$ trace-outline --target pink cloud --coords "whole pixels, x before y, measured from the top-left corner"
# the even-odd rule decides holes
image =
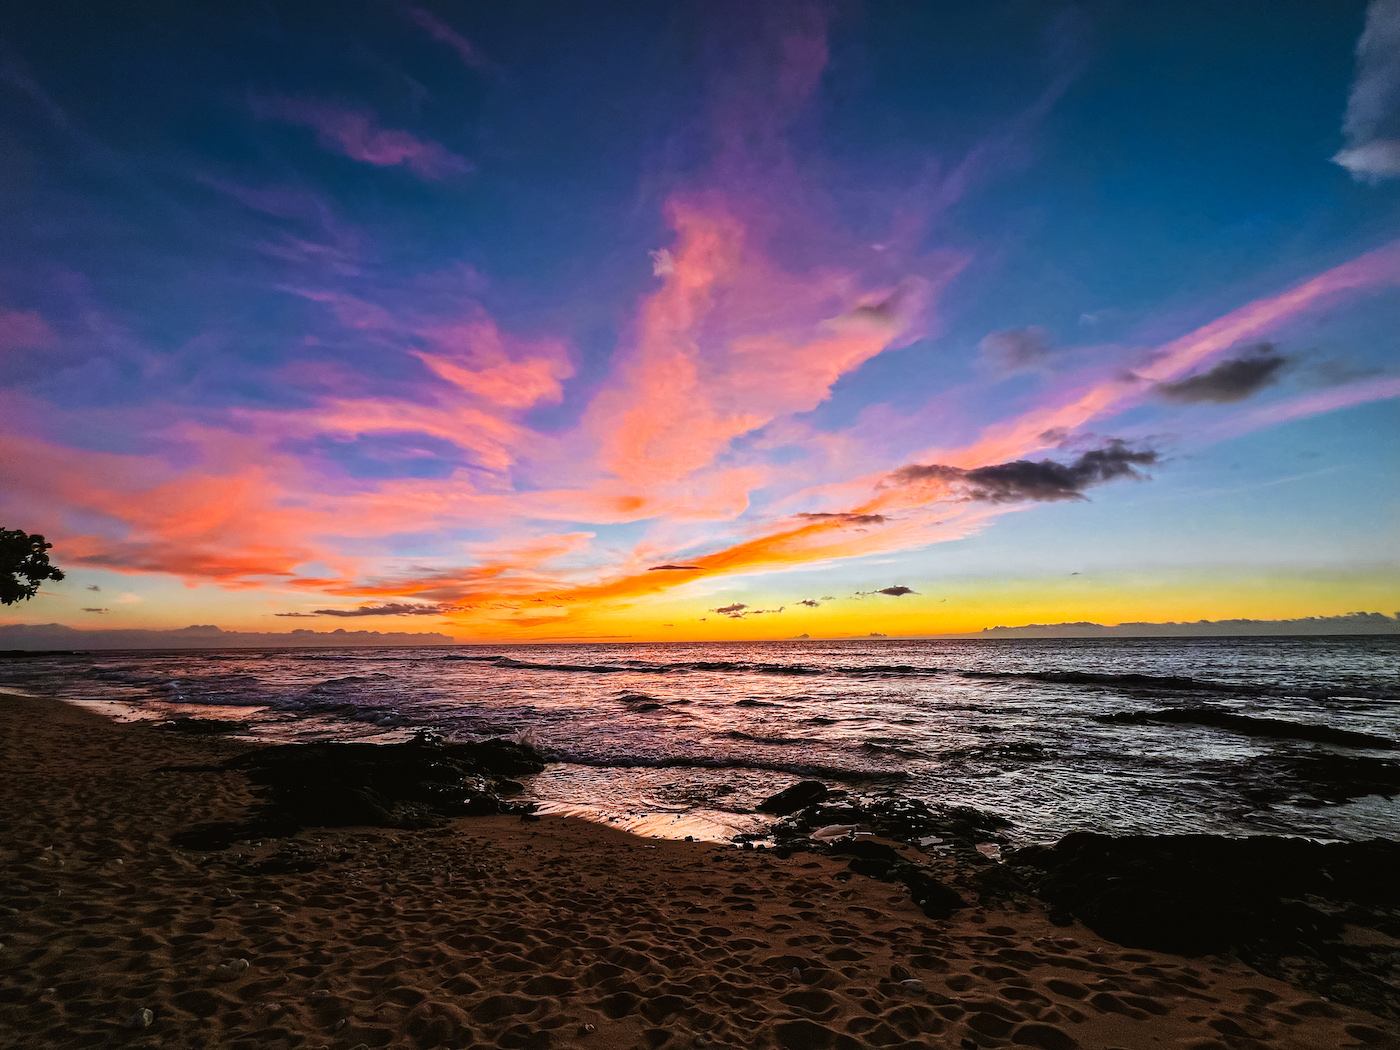
[[[884,350],[907,343],[926,324],[922,313],[956,269],[950,265],[929,281],[910,280],[897,287],[868,287],[853,273],[832,269],[795,274],[782,271],[766,258],[756,236],[713,195],[701,201],[674,200],[668,209],[677,235],[661,287],[641,305],[633,348],[609,385],[591,404],[585,426],[601,447],[599,467],[641,490],[668,484],[713,465],[737,437],[754,432],[780,417],[812,410],[828,397],[835,382]]]
[[[494,321],[478,309],[461,320],[422,327],[417,332],[432,349],[418,353],[419,358],[439,377],[463,391],[503,408],[522,409],[541,403],[559,402],[563,396],[562,381],[574,374],[566,345],[562,341],[551,339],[532,340],[515,337],[502,332]]]
[[[403,10],[407,17],[426,31],[431,37],[456,51],[466,65],[479,69],[485,68],[487,64],[476,47],[461,34],[427,11],[412,5],[405,5]]]
[[[379,166],[405,165],[423,178],[438,180],[465,174],[474,169],[471,163],[437,143],[423,140],[406,131],[379,127],[370,114],[315,101],[290,99],[259,99],[254,102],[254,111],[263,119],[274,119],[312,129],[321,145],[354,159]]]
[[[1400,376],[1374,378],[1335,387],[1284,400],[1251,410],[1222,424],[1211,432],[1211,437],[1218,440],[1318,414],[1352,407],[1363,404],[1400,397]]]
[[[44,349],[54,346],[57,341],[55,334],[43,317],[35,311],[11,311],[0,309],[0,352],[24,349]]]

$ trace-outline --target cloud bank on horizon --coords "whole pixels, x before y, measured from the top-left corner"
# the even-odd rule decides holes
[[[1213,59],[1173,6],[1146,7],[1151,59],[1135,29],[1064,10],[1004,26],[996,12],[866,11],[800,3],[588,15],[558,4],[544,24],[510,11],[360,4],[292,11],[276,26],[240,10],[169,12],[159,41],[136,18],[79,16],[54,51],[52,13],[15,14],[0,59],[7,178],[0,213],[10,257],[0,270],[0,519],[47,535],[78,590],[114,576],[220,590],[235,618],[433,618],[463,637],[563,636],[625,621],[714,625],[842,613],[829,574],[852,593],[931,603],[939,549],[966,552],[1011,536],[1022,575],[1056,571],[1059,540],[1026,525],[1058,504],[1105,505],[1125,565],[1162,551],[1160,513],[1131,501],[1161,489],[1289,571],[1318,553],[1307,524],[1315,499],[1351,524],[1329,533],[1326,568],[1376,574],[1373,550],[1347,546],[1395,505],[1338,477],[1345,500],[1313,492],[1241,514],[1211,494],[1291,484],[1299,459],[1368,431],[1345,467],[1374,477],[1392,453],[1398,429],[1379,407],[1400,394],[1392,321],[1400,298],[1400,212],[1393,189],[1400,0],[1375,0],[1367,9],[1298,11],[1270,23],[1276,50],[1259,47],[1251,14],[1203,8],[1227,46]],[[82,606],[53,589],[44,613],[150,617],[150,605]],[[1223,83],[1166,94],[1167,72],[1215,61]],[[1176,568],[1220,557],[1206,527],[1198,546],[1173,548]],[[1334,158],[1298,152],[1335,130],[1344,99],[1342,148]]]

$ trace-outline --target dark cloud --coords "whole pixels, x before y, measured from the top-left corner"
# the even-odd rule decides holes
[[[858,305],[849,312],[849,317],[882,324],[896,324],[900,319],[903,304],[907,296],[908,289],[897,289],[881,301]]]
[[[919,593],[903,585],[893,585],[893,586],[865,592],[856,592],[856,596],[862,596],[878,594],[882,594],[895,597],[900,597],[907,594],[915,594]]]
[[[797,602],[798,605],[813,608],[820,607],[821,602],[819,600],[809,599],[805,599]]]
[[[97,592],[101,590],[100,586],[96,585],[90,585],[85,589],[92,591]]]
[[[806,520],[834,520],[842,524],[857,525],[883,525],[889,520],[887,516],[878,514],[802,512],[794,516]]]
[[[710,610],[709,611],[724,615],[732,619],[740,619],[750,616],[781,613],[785,610],[785,606],[774,609],[753,609],[742,603],[734,603],[730,605]]]
[[[679,571],[695,571],[700,570],[701,566],[689,565],[663,564],[664,565],[652,566],[647,571],[660,571],[664,570]]]
[[[1262,343],[1234,358],[1223,361],[1206,372],[1179,381],[1157,383],[1153,391],[1164,400],[1177,404],[1212,403],[1228,403],[1243,400],[1276,381],[1280,372],[1289,361],[1288,357],[1278,353],[1274,344]]]
[[[109,611],[107,608],[95,608],[90,607],[81,609],[83,612],[103,614]]]
[[[1003,371],[1012,371],[1036,364],[1048,357],[1051,351],[1045,330],[1036,326],[994,332],[983,338],[978,346],[984,358]]]
[[[1082,500],[1085,488],[1121,478],[1141,479],[1145,477],[1134,467],[1156,464],[1159,455],[1153,450],[1134,451],[1117,439],[1103,448],[1087,451],[1071,463],[1065,464],[1049,460],[1019,460],[970,469],[937,464],[924,465],[912,464],[892,472],[889,480],[900,485],[936,480],[954,483],[962,489],[965,499],[995,503],[1042,501]]]
[[[372,605],[362,606],[355,609],[322,609],[307,613],[294,612],[273,614],[278,617],[295,618],[318,617],[322,616],[343,617],[429,615],[439,615],[448,610],[441,605],[427,605],[403,603],[387,603],[379,606]]]

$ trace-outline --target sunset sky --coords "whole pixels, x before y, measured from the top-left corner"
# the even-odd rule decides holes
[[[1097,3],[336,2],[15,4],[0,22],[0,526],[44,533],[67,577],[0,620],[83,627],[440,631],[462,640],[721,639],[938,634],[1029,622],[1283,618],[1400,607],[1400,0]]]

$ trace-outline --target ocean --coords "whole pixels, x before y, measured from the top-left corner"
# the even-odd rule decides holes
[[[544,811],[580,816],[656,836],[716,839],[761,831],[770,819],[751,812],[761,799],[799,778],[814,778],[861,795],[897,794],[941,805],[970,806],[1005,818],[1012,843],[1051,842],[1068,832],[1282,834],[1346,840],[1400,836],[1400,774],[1400,637],[1298,637],[1294,638],[897,640],[468,646],[427,648],[218,650],[41,654],[0,661],[0,686],[95,707],[120,720],[218,717],[244,723],[237,735],[268,741],[339,739],[403,740],[422,727],[459,740],[527,734],[551,764],[525,786]]]

